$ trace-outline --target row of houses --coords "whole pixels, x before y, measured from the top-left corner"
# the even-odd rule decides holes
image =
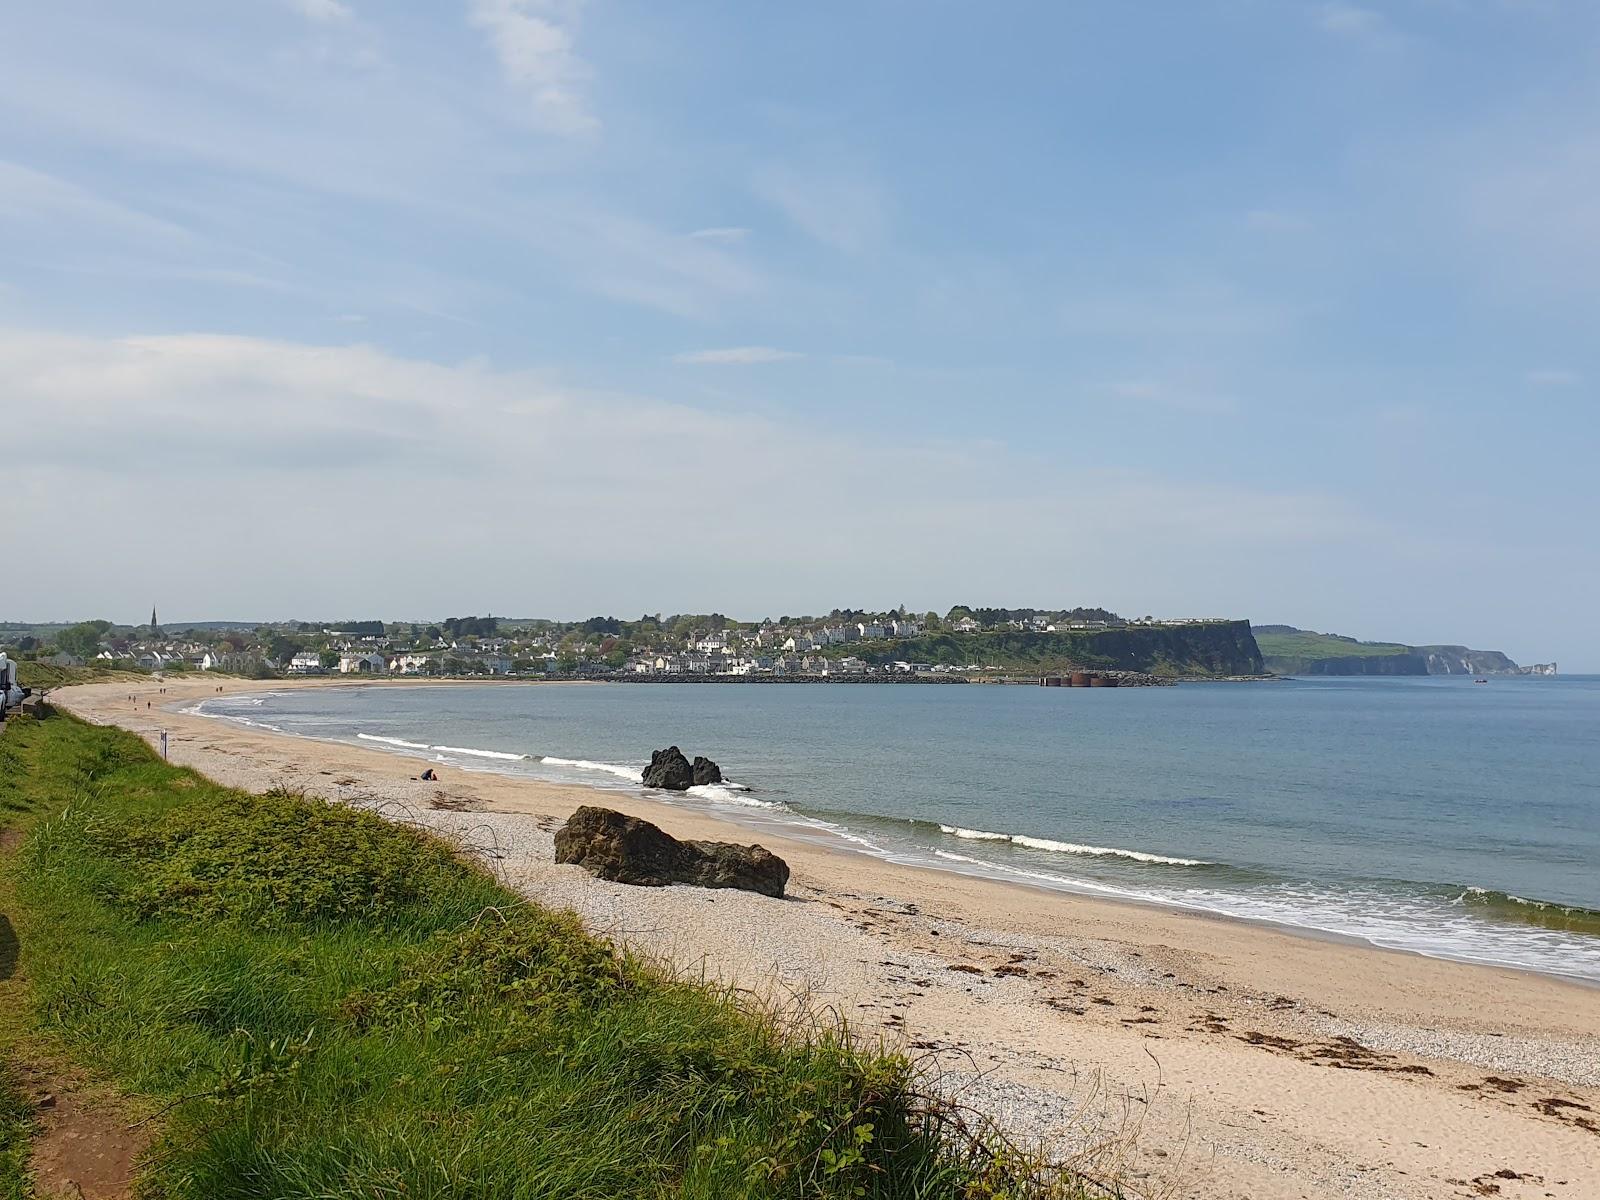
[[[444,653],[403,653],[388,657],[375,651],[338,653],[331,665],[325,665],[323,651],[304,650],[295,654],[285,666],[286,673],[294,675],[319,675],[323,674],[420,676],[445,673]],[[497,676],[507,676],[515,673],[514,660],[504,654],[472,654],[460,661],[475,673]],[[545,671],[555,671],[555,656],[551,654],[541,661]],[[334,659],[334,654],[330,651],[326,657]]]

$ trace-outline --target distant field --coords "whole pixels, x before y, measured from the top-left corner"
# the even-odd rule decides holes
[[[1408,653],[1411,647],[1396,643],[1364,642],[1333,635],[1302,631],[1288,633],[1266,632],[1256,630],[1255,639],[1263,656],[1270,658],[1307,658],[1312,659],[1345,657],[1386,656]]]

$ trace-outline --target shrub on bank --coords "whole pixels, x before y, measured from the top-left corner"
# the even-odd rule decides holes
[[[576,918],[521,901],[436,839],[370,814],[280,793],[251,797],[159,761],[134,736],[61,718],[20,723],[0,740],[0,814],[22,814],[30,829],[18,861],[19,926],[29,951],[32,1008],[41,1027],[84,1063],[163,1107],[164,1130],[141,1182],[147,1197],[770,1197],[993,1198],[1064,1194],[956,1129],[940,1105],[922,1095],[905,1057],[857,1045],[842,1027],[784,1023],[705,986],[668,978],[585,931]]]

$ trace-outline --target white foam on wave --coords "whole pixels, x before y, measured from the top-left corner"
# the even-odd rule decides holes
[[[473,748],[454,747],[440,745],[438,746],[426,747],[443,753],[464,755],[489,759],[509,761],[521,761],[529,759],[528,755]]]
[[[940,824],[941,832],[960,838],[971,840],[982,840],[1011,841],[1011,836],[1007,834],[949,826]]]
[[[788,806],[779,801],[765,800],[750,794],[750,790],[747,786],[723,783],[690,786],[686,794],[708,800],[747,807],[786,811]]]
[[[394,737],[357,733],[357,739],[376,742],[403,748],[424,750],[434,748],[425,743],[417,743]]]
[[[284,729],[280,726],[235,715],[219,714],[217,718],[252,728],[259,728],[278,733],[285,733]]]
[[[607,773],[636,783],[640,782],[644,768],[582,759],[571,759],[548,755],[544,755],[538,760],[548,764],[576,769]]]
[[[1463,916],[1452,921],[1420,910],[1402,900],[1365,895],[1343,895],[1312,889],[1283,889],[1256,895],[1205,888],[1170,890],[1120,886],[1027,869],[936,848],[935,857],[976,869],[979,874],[997,874],[1031,881],[1049,887],[1328,933],[1423,956],[1525,969],[1600,983],[1600,940],[1559,931],[1497,926]]]
[[[940,824],[941,831],[949,835],[968,840],[985,841],[1002,841],[1041,851],[1088,856],[1101,856],[1120,857],[1142,862],[1182,866],[1196,866],[1209,865],[1204,861],[1139,851],[1064,842],[1030,836],[969,829]]]

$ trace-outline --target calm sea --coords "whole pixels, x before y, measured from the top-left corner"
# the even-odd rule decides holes
[[[652,749],[670,744],[716,759],[733,785],[660,798],[878,857],[1319,930],[1437,956],[1507,965],[1600,982],[1600,677],[1444,679],[1340,679],[1107,690],[993,686],[746,685],[473,686],[302,690],[204,701],[204,714],[426,758],[448,769],[488,770],[629,790]]]

